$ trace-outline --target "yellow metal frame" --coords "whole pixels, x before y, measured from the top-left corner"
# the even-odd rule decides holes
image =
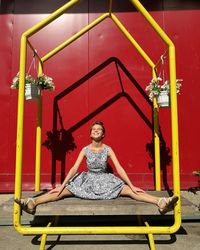
[[[14,225],[16,230],[22,234],[95,234],[170,234],[175,233],[179,228],[181,224],[181,215],[180,198],[179,201],[175,207],[174,212],[174,224],[171,226],[132,226],[94,227],[55,227],[29,227],[21,225],[20,206],[15,203],[14,206]],[[27,49],[27,43],[31,49],[34,49],[28,40],[28,38],[56,19],[72,6],[79,2],[79,0],[71,0],[66,4],[27,31],[22,34],[20,52],[20,72],[19,87],[18,106],[17,129],[16,156],[15,192],[15,198],[21,197],[22,175],[23,136],[24,108],[24,92],[26,65]],[[168,47],[169,51],[169,57],[170,86],[172,138],[172,152],[173,174],[174,194],[180,196],[180,184],[179,161],[178,130],[177,98],[176,95],[176,76],[175,53],[175,48],[173,43],[138,0],[130,0],[133,5],[144,17]],[[39,60],[39,69],[38,74],[42,74],[43,63],[50,58],[102,21],[107,17],[111,18],[114,22],[136,49],[152,69],[152,76],[156,78],[155,69],[155,65],[149,57],[120,22],[115,15],[111,13],[112,9],[112,0],[110,0],[109,8],[109,12],[104,14],[98,18],[76,34],[53,50],[48,53],[41,59],[37,53],[36,54]],[[158,107],[155,100],[153,101],[154,113],[154,141],[155,145],[156,173],[156,190],[160,190],[160,156],[159,141],[158,118]],[[38,106],[38,115],[36,147],[36,190],[39,190],[40,182],[40,168],[41,146],[41,129],[42,99],[39,99]]]

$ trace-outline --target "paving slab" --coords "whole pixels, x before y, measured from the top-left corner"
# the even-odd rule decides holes
[[[61,250],[65,249],[76,250],[140,250],[148,250],[149,248],[147,239],[145,235],[95,235],[91,236],[85,235],[65,235],[59,236],[55,235],[47,236],[47,243],[45,249]],[[183,223],[181,229],[176,233],[172,235],[154,235],[156,250],[200,250],[200,223],[196,222],[197,223],[192,223]],[[5,250],[39,250],[39,246],[41,238],[40,236],[35,236],[31,235],[27,236],[22,235],[16,232],[12,226],[0,226],[0,230],[1,234],[0,239],[0,249]]]

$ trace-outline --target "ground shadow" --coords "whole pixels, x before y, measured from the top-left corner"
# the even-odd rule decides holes
[[[90,245],[96,246],[105,245],[134,245],[147,245],[149,244],[147,235],[145,238],[146,239],[137,240],[133,238],[136,238],[134,234],[134,237],[133,235],[130,241],[130,237],[129,235],[129,239],[127,235],[127,240],[93,240],[89,239],[83,240],[61,240],[62,235],[57,235],[57,239],[55,241],[53,240],[47,240],[46,242],[46,246],[49,246],[45,249],[49,250],[53,249],[57,246],[59,245],[66,246],[85,245],[91,246]],[[169,240],[154,240],[155,244],[159,244],[165,246],[163,245],[167,245],[175,243],[177,239],[175,234],[171,234],[170,236],[169,234]],[[31,243],[34,245],[40,245],[40,237],[42,236],[35,236]],[[94,238],[96,237],[94,236],[90,236]]]
[[[124,239],[106,239],[100,240],[92,234],[90,238],[84,239],[78,238],[80,239],[66,239],[67,235],[63,240],[64,235],[57,235],[57,237],[54,241],[47,238],[46,246],[48,250],[52,249],[58,245],[68,246],[81,245],[91,245],[95,246],[108,245],[144,245],[148,244],[148,237],[144,235],[139,236],[129,234],[131,235],[126,235]],[[102,216],[84,216],[80,217],[77,217],[69,222],[69,217],[66,218],[64,223],[62,218],[58,219],[63,222],[62,223],[58,223],[57,227],[58,226],[74,226],[74,224],[77,226],[117,226],[140,226],[137,221],[137,216]],[[186,230],[181,226],[179,230],[175,233],[170,235],[166,235],[166,237],[159,239],[155,239],[155,244],[162,245],[167,245],[175,243],[177,240],[177,235],[187,235]],[[163,216],[158,219],[157,216],[148,216],[148,222],[153,226],[158,226],[161,224],[164,226],[171,226],[173,223],[173,216],[167,216],[163,220]],[[41,235],[36,235],[32,240],[32,245],[40,245],[41,241]]]
[[[197,194],[198,191],[200,191],[200,179],[198,180],[198,184],[199,185],[188,188],[188,191],[193,193],[196,194]],[[198,176],[198,178],[199,178],[199,177]]]

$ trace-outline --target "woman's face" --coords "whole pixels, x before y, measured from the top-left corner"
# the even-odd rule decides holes
[[[91,129],[90,136],[93,140],[98,141],[100,141],[104,136],[104,134],[103,129],[101,125],[96,124],[94,125],[93,125]]]

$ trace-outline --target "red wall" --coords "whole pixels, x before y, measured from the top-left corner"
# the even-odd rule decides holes
[[[129,42],[110,19],[107,19],[45,63],[44,72],[53,77],[56,87],[54,92],[43,92],[43,115],[41,185],[42,189],[49,188],[56,183],[60,183],[65,174],[73,164],[80,149],[85,145],[90,143],[89,134],[89,127],[92,122],[97,119],[104,121],[106,128],[106,137],[104,142],[113,148],[134,184],[138,185],[146,189],[154,189],[154,168],[152,155],[152,113],[151,104],[144,89],[151,78],[151,70]],[[198,186],[198,179],[192,175],[192,171],[199,169],[200,160],[199,147],[199,110],[200,106],[197,101],[199,97],[199,85],[198,76],[200,68],[200,50],[198,44],[200,36],[199,24],[200,18],[200,7],[198,1],[180,1],[159,1],[148,7],[149,1],[141,1],[159,24],[166,32],[175,44],[177,60],[177,78],[184,79],[181,95],[178,95],[180,151],[181,185],[182,189]],[[17,104],[18,92],[9,88],[12,78],[19,70],[19,55],[20,37],[23,32],[44,18],[67,1],[48,1],[2,0],[1,4],[0,27],[1,36],[0,43],[0,61],[1,68],[0,81],[1,85],[0,98],[0,133],[1,138],[0,151],[0,192],[14,191]],[[70,37],[101,14],[107,11],[107,1],[102,1],[99,7],[97,1],[85,0],[31,38],[31,42],[38,52],[42,56]],[[113,11],[155,63],[165,51],[166,47],[140,14],[135,11],[128,1],[115,0]],[[23,173],[23,190],[34,190],[35,138],[36,110],[36,102],[25,102],[24,136]],[[170,109],[160,109],[160,124],[162,135],[162,188],[172,187],[171,140]],[[28,56],[27,71],[32,59],[32,54],[28,49]],[[33,67],[30,74],[35,74]],[[86,164],[81,167],[82,171]]]

